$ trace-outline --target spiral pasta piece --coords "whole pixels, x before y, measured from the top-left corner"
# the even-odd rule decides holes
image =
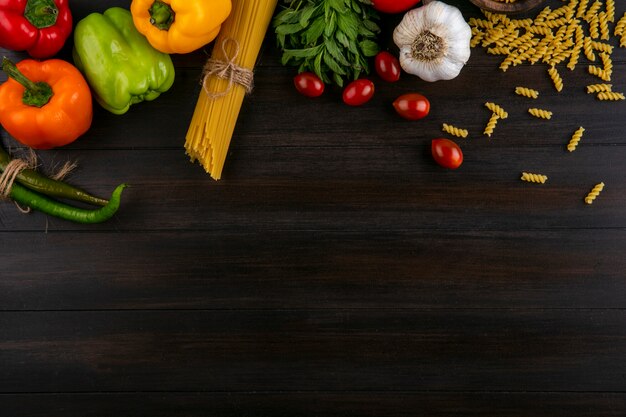
[[[533,26],[527,29],[530,33],[543,35],[544,36],[554,36],[553,32],[550,27],[544,26]]]
[[[584,199],[585,203],[591,205],[598,196],[603,190],[605,186],[604,182],[599,182],[601,183],[596,184]]]
[[[548,120],[552,118],[553,113],[550,111],[542,109],[535,108],[531,108],[527,111],[533,116],[539,118],[546,119]]]
[[[470,42],[470,47],[475,47],[479,45],[482,41],[486,33],[478,31],[475,34],[474,32]]]
[[[500,106],[492,102],[487,102],[486,101],[485,106],[495,114],[497,114],[499,118],[504,119],[508,118],[508,112],[507,112]]]
[[[543,184],[547,181],[548,177],[546,175],[531,173],[526,172],[522,172],[521,178],[519,178],[523,181]]]
[[[570,58],[570,60],[567,65],[567,68],[573,71],[578,63],[582,47],[575,46],[571,53]]]
[[[549,13],[547,17],[546,18],[547,21],[550,21],[566,15],[570,13],[571,9],[571,6],[567,5],[560,7],[553,11]]]
[[[614,31],[614,35],[617,36],[622,36],[626,27],[626,11],[623,16],[619,19],[615,26]]]
[[[583,134],[585,130],[583,127],[579,127],[574,133],[571,138],[567,146],[567,151],[572,152],[575,150],[579,143],[582,138]]]
[[[587,93],[590,94],[598,93],[603,92],[608,92],[612,91],[612,84],[593,84],[587,86]]]
[[[470,18],[468,22],[470,26],[477,28],[484,29],[489,29],[493,28],[494,24],[494,23],[488,20],[473,18],[474,17]]]
[[[502,38],[506,37],[508,34],[507,32],[501,29],[492,29],[488,30],[482,42],[482,46],[485,47],[495,43],[497,41]]]
[[[590,65],[588,69],[589,74],[596,76],[601,79],[608,82],[611,81],[611,74],[601,68],[596,66]]]
[[[486,136],[491,137],[494,131],[498,121],[500,118],[496,113],[492,113],[492,114],[485,128],[484,133]]]
[[[507,46],[511,48],[518,48],[524,45],[529,45],[534,36],[534,34],[530,32],[528,32],[523,35],[518,37],[510,42]]]
[[[605,40],[609,40],[610,38],[610,30],[608,24],[609,23],[607,14],[605,12],[601,12],[598,16],[600,32],[600,39]]]
[[[587,9],[589,0],[581,0],[578,5],[578,10],[576,14],[576,17],[579,18],[583,18],[586,14]]]
[[[468,130],[459,128],[449,124],[443,123],[442,130],[452,135],[457,137],[466,138],[469,134]]]
[[[593,17],[597,17],[597,14],[602,6],[602,2],[598,0],[596,0],[587,10],[587,11],[583,19],[589,23],[595,18]]]
[[[589,29],[590,37],[593,39],[597,39],[600,37],[599,26],[600,24],[598,15],[594,15],[592,19],[589,22]]]
[[[555,19],[551,20],[547,20],[545,23],[546,27],[551,28],[561,27],[567,23],[567,20],[563,17],[562,17]]]
[[[556,90],[559,92],[561,92],[563,88],[563,83],[562,79],[557,70],[555,66],[551,66],[548,70],[549,75],[552,80]]]
[[[608,54],[603,52],[601,54],[600,52],[600,57],[603,64],[603,69],[610,79],[613,71],[613,65],[612,60]]]
[[[585,37],[583,43],[583,50],[587,59],[590,61],[595,61],[596,57],[595,56],[594,49],[592,45],[592,39],[588,37]]]
[[[493,55],[507,55],[511,53],[511,51],[509,47],[505,47],[498,46],[490,48],[487,49],[487,53]]]
[[[533,99],[537,99],[539,95],[539,91],[525,87],[518,86],[517,88],[516,86],[515,92],[516,94],[521,96]]]
[[[613,46],[607,43],[596,41],[591,41],[591,47],[596,50],[602,52],[606,52],[604,53],[611,54],[613,51]]]
[[[514,66],[522,63],[522,61],[516,54],[512,53],[511,53],[502,61],[499,68],[505,73],[512,64]]]
[[[552,53],[552,57],[548,60],[548,62],[551,66],[555,66],[570,57],[573,51],[572,49],[568,49],[566,50],[556,50]]]
[[[625,100],[626,98],[624,94],[616,92],[609,91],[607,92],[601,92],[597,94],[597,98],[600,100],[605,101],[614,101]]]
[[[613,0],[606,0],[606,6],[605,4],[606,10],[607,19],[610,23],[615,21],[615,1]]]

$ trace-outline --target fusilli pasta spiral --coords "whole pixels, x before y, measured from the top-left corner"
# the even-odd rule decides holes
[[[602,3],[598,0],[596,0],[587,10],[586,14],[583,18],[585,21],[590,22],[595,18],[593,17],[597,17],[597,14],[602,6]]]
[[[603,92],[608,92],[612,91],[612,84],[593,84],[587,86],[587,93],[589,94]]]
[[[592,204],[597,197],[603,190],[605,186],[606,185],[602,182],[597,184],[596,184],[592,189],[587,195],[584,200],[586,204]]]
[[[575,150],[579,143],[582,138],[583,134],[585,130],[583,127],[579,127],[574,133],[571,138],[567,146],[567,148],[569,152],[573,152]]]
[[[507,112],[500,106],[492,102],[487,102],[486,101],[485,106],[495,114],[497,114],[499,118],[504,119],[508,118],[508,112]]]
[[[585,37],[583,43],[583,50],[587,59],[591,61],[595,61],[595,56],[591,38],[587,37]]]
[[[598,16],[600,32],[600,39],[605,40],[609,40],[610,38],[610,32],[608,24],[608,18],[606,13],[605,12],[601,12]]]
[[[606,52],[607,54],[611,54],[613,51],[613,46],[607,43],[602,42],[598,41],[591,41],[590,44],[592,48],[598,51],[602,52]]]
[[[626,98],[624,94],[616,92],[609,91],[607,92],[601,92],[597,94],[597,98],[600,100],[607,101],[614,101],[625,100]]]
[[[578,5],[578,10],[576,14],[576,17],[579,18],[583,18],[586,14],[587,9],[589,0],[581,0]]]
[[[614,35],[617,36],[622,36],[626,27],[626,11],[623,16],[619,19],[615,26],[614,31]]]
[[[532,89],[524,87],[516,87],[515,92],[517,94],[528,98],[537,99],[539,95],[539,91]]]
[[[596,76],[601,79],[605,81],[611,81],[611,74],[610,74],[603,69],[599,67],[592,65],[591,64],[588,68],[589,73],[592,75]]]
[[[556,90],[559,92],[561,92],[563,88],[563,81],[554,65],[547,70],[552,80]]]
[[[531,108],[527,110],[531,115],[538,118],[547,119],[551,119],[553,114],[552,112],[547,110],[535,108]]]
[[[594,15],[592,19],[589,22],[589,33],[591,38],[594,39],[598,39],[600,36],[599,28],[599,24],[600,24],[598,15]]]
[[[612,60],[608,54],[603,52],[599,54],[604,67],[603,69],[609,78],[611,77],[613,70],[613,65]]]
[[[610,22],[615,22],[615,1],[613,0],[606,0],[606,10],[607,20]]]
[[[491,137],[494,131],[496,126],[499,119],[499,117],[496,113],[492,113],[492,114],[485,128],[484,133],[486,136]]]
[[[523,172],[520,179],[523,181],[543,184],[547,181],[548,177],[546,175]]]
[[[457,137],[466,138],[469,134],[468,130],[459,128],[445,123],[443,123],[442,130],[452,135]]]

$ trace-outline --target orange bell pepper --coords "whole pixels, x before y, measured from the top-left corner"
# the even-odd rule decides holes
[[[69,144],[87,131],[91,125],[93,114],[91,93],[87,83],[78,69],[66,61],[55,59],[40,61],[29,59],[23,60],[16,65],[4,57],[1,68],[9,75],[8,80],[0,86],[0,123],[10,135],[23,144],[35,149],[48,149]]]
[[[155,49],[168,54],[177,53],[182,54],[191,52],[198,49],[214,40],[221,29],[221,25],[230,14],[232,6],[231,0],[215,0],[207,1],[185,0],[133,0],[130,7],[136,29],[147,38],[150,43]]]

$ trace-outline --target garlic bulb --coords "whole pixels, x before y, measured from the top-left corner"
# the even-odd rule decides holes
[[[448,5],[440,1],[432,1],[424,6],[408,11],[394,31],[393,36],[394,42],[400,49],[400,64],[405,72],[416,75],[426,81],[448,80],[454,78],[458,75],[470,56],[471,28],[465,21],[461,13],[456,7]]]

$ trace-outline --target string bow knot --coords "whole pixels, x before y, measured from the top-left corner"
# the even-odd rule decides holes
[[[236,59],[239,55],[240,47],[238,42],[231,38],[227,38],[222,41],[221,47],[225,60],[221,60],[213,58],[208,59],[203,69],[203,80],[202,84],[204,90],[209,97],[213,99],[225,96],[229,93],[234,84],[238,84],[245,88],[246,93],[250,93],[253,88],[253,81],[254,75],[252,70],[240,66],[235,63]],[[228,80],[228,85],[225,91],[219,92],[208,91],[207,83],[209,76],[215,76],[221,79]],[[230,57],[226,50],[226,43],[233,42],[235,46],[234,52]]]

